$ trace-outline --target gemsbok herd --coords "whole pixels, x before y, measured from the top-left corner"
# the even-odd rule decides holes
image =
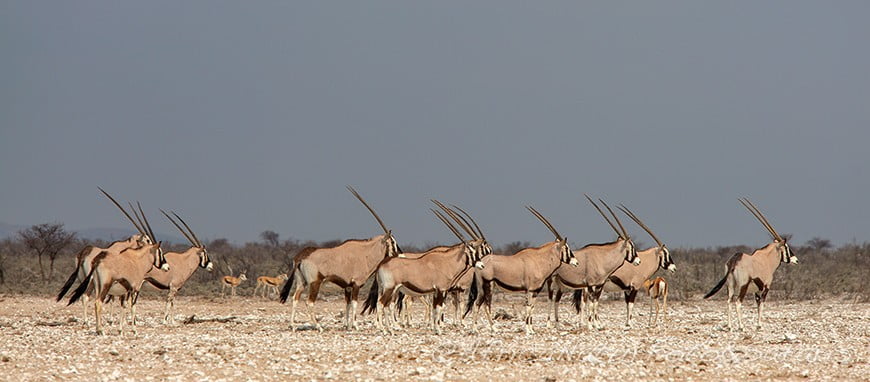
[[[537,295],[546,289],[549,302],[547,326],[559,325],[560,300],[564,293],[571,292],[574,309],[588,329],[603,328],[598,312],[598,302],[603,291],[623,292],[626,306],[625,327],[631,329],[634,303],[639,290],[651,296],[649,327],[658,324],[660,312],[667,319],[668,281],[653,275],[660,269],[675,273],[676,266],[667,247],[633,211],[621,204],[615,207],[655,240],[655,246],[639,250],[618,215],[604,200],[585,197],[615,233],[615,240],[572,248],[568,241],[543,214],[530,205],[525,207],[553,234],[553,240],[509,254],[496,254],[476,220],[461,207],[433,199],[431,211],[457,239],[457,244],[435,247],[419,253],[404,253],[392,232],[376,212],[356,190],[349,186],[348,190],[366,207],[384,232],[368,239],[351,239],[333,247],[306,247],[297,252],[288,271],[275,277],[258,276],[254,294],[278,293],[281,304],[291,300],[289,323],[291,330],[297,330],[296,309],[302,294],[307,290],[308,327],[325,330],[313,309],[322,284],[329,281],[344,290],[344,326],[345,330],[358,330],[358,315],[371,314],[379,331],[390,334],[410,324],[409,307],[412,301],[422,302],[426,307],[427,326],[438,335],[442,333],[445,319],[444,306],[449,296],[453,302],[452,325],[477,332],[480,321],[487,325],[490,331],[497,332],[492,309],[494,284],[504,291],[524,296],[523,323],[526,334],[534,333],[532,314]],[[93,300],[96,334],[104,334],[102,313],[103,305],[116,298],[125,311],[117,321],[121,335],[128,315],[132,330],[136,330],[136,301],[145,282],[158,289],[167,291],[162,323],[172,323],[171,312],[177,293],[199,267],[212,272],[213,265],[206,247],[180,215],[159,210],[189,241],[190,247],[182,252],[169,252],[156,238],[140,202],[127,203],[132,214],[101,187],[101,191],[123,214],[139,233],[101,248],[88,245],[76,255],[76,266],[56,296],[59,302],[79,279],[67,305],[83,300],[83,322],[88,325],[88,302]],[[737,253],[727,261],[724,276],[704,298],[709,298],[727,284],[727,328],[733,331],[732,310],[736,310],[738,330],[744,329],[741,308],[746,293],[752,288],[757,306],[757,329],[762,326],[764,303],[779,264],[798,262],[785,240],[748,198],[740,198],[740,202],[763,226],[773,239],[771,243],[750,253]],[[229,288],[234,297],[238,286],[247,279],[245,270],[237,276],[229,275],[220,278],[222,289]],[[371,285],[360,311],[357,306],[360,290],[371,279]],[[470,313],[473,317],[468,324],[464,320]]]

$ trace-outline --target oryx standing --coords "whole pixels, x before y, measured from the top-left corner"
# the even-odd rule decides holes
[[[122,296],[129,301],[129,315],[135,332],[135,304],[146,273],[154,267],[167,272],[170,268],[165,258],[160,241],[137,249],[130,248],[118,253],[101,252],[94,259],[89,273],[71,296],[68,306],[78,300],[87,290],[92,288],[94,296],[96,323],[96,332],[103,335],[101,314],[103,301],[110,296]],[[139,204],[143,225],[147,230],[148,235],[153,241],[155,236]],[[123,325],[125,320],[122,316],[120,323],[120,328],[123,335]],[[134,209],[134,214],[139,216]]]
[[[630,328],[633,316],[633,307],[638,291],[644,289],[643,284],[649,278],[659,269],[666,270],[672,273],[676,271],[676,267],[671,258],[669,250],[655,234],[631,211],[621,204],[620,209],[647,232],[658,245],[636,253],[641,262],[638,266],[627,261],[623,262],[619,268],[611,274],[603,288],[599,286],[586,289],[590,309],[596,317],[598,304],[602,290],[609,291],[623,291],[626,305],[626,327]],[[582,291],[575,291],[574,302],[575,307],[579,310]]]
[[[559,301],[564,290],[581,290],[588,287],[603,286],[611,274],[625,262],[636,265],[640,263],[633,241],[616,215],[603,200],[598,199],[608,210],[619,226],[618,230],[600,208],[589,196],[585,195],[587,199],[598,211],[619,237],[614,241],[602,244],[590,244],[574,252],[579,266],[569,267],[561,264],[552,277],[552,286],[555,290],[555,295],[553,299],[553,311],[554,321],[558,322]],[[591,308],[586,312],[588,329],[602,326]]]
[[[478,309],[475,314],[479,311],[482,305],[486,305],[486,314],[491,331],[495,331],[491,309],[492,293],[492,282],[510,292],[524,293],[526,297],[524,321],[524,329],[527,334],[533,333],[532,324],[532,313],[535,294],[539,292],[561,263],[567,263],[576,266],[578,263],[566,239],[560,235],[552,225],[533,207],[525,207],[542,222],[554,235],[556,240],[542,245],[536,248],[527,248],[508,256],[491,255],[482,259],[484,269],[475,269],[475,277],[469,290],[469,297],[466,309],[466,314],[473,308],[476,300]],[[472,322],[472,329],[476,330],[476,322]],[[479,283],[483,293],[477,292]]]
[[[732,308],[731,304],[735,305],[739,330],[743,329],[741,306],[749,287],[754,286],[758,291],[755,295],[758,312],[757,328],[761,327],[763,320],[763,305],[773,279],[774,274],[780,263],[798,263],[798,258],[794,256],[785,239],[778,234],[756,206],[746,198],[738,199],[759,221],[767,229],[773,240],[770,244],[756,250],[751,254],[737,253],[730,258],[726,265],[726,274],[704,298],[712,297],[727,281],[728,287],[727,316],[729,329],[733,329],[731,315]]]
[[[327,248],[308,247],[301,250],[296,255],[290,277],[282,289],[280,299],[282,303],[286,302],[295,281],[299,282],[294,293],[291,309],[291,328],[295,330],[295,320],[296,306],[305,287],[309,288],[307,304],[311,322],[322,332],[322,326],[317,322],[314,306],[321,284],[325,281],[331,282],[344,289],[346,302],[345,317],[346,329],[357,328],[355,320],[359,288],[369,279],[383,258],[401,256],[402,252],[391,232],[376,213],[354,189],[348,186],[348,190],[363,203],[376,219],[383,230],[385,234],[362,240],[348,240],[335,247]]]
[[[119,253],[124,250],[130,248],[137,249],[149,244],[153,244],[153,240],[142,226],[132,219],[128,212],[110,195],[99,186],[98,189],[114,203],[124,214],[137,230],[140,234],[135,234],[126,240],[113,242],[107,248],[101,248],[93,246],[86,246],[77,254],[76,265],[75,269],[62,287],[57,296],[55,301],[60,301],[78,278],[84,279],[90,271],[93,260],[96,256],[102,252],[113,253]],[[83,321],[86,326],[88,323],[88,303],[90,292],[88,292],[82,300],[83,310]]]
[[[165,211],[161,210],[163,214],[185,237],[192,244],[190,248],[182,252],[165,252],[165,258],[170,267],[170,271],[152,270],[145,275],[145,280],[158,289],[167,291],[165,312],[163,318],[163,323],[169,321],[171,310],[174,305],[175,295],[199,267],[212,272],[213,264],[210,260],[206,247],[198,238],[183,219],[174,212],[171,213],[186,227],[187,232],[169,215]]]
[[[390,306],[397,291],[401,290],[413,296],[432,294],[430,322],[436,334],[441,334],[440,324],[441,310],[447,294],[455,285],[458,279],[474,266],[479,267],[484,266],[479,262],[480,254],[491,252],[491,248],[487,248],[485,242],[476,238],[472,241],[467,241],[459,231],[439,212],[431,210],[459,239],[460,243],[446,248],[438,247],[416,258],[386,258],[378,267],[375,281],[364,305],[363,312],[377,312],[378,295],[383,310],[377,317],[378,325],[388,332],[391,323],[385,321],[392,317]],[[449,212],[445,206],[433,200],[437,204]]]

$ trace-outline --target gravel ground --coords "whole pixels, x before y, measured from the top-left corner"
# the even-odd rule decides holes
[[[600,305],[606,328],[600,331],[579,330],[565,303],[562,316],[569,321],[559,328],[547,328],[544,300],[539,300],[535,311],[536,335],[523,335],[521,322],[515,319],[498,320],[499,332],[482,331],[476,335],[448,324],[444,335],[436,336],[421,325],[423,312],[414,312],[419,326],[386,336],[375,330],[371,318],[360,319],[361,331],[346,332],[340,328],[343,302],[332,296],[316,306],[326,331],[289,331],[289,306],[253,297],[220,298],[178,297],[173,326],[160,324],[162,305],[154,293],[141,298],[137,309],[141,320],[137,333],[120,336],[113,325],[106,336],[95,336],[93,327],[82,324],[80,304],[70,307],[47,298],[0,296],[0,379],[9,381],[60,380],[169,380],[307,380],[318,379],[357,380],[587,380],[623,378],[649,380],[738,380],[751,379],[868,380],[870,373],[870,304],[828,300],[796,302],[767,302],[767,326],[760,331],[729,332],[723,330],[724,300],[670,302],[670,322],[657,328],[647,328],[647,300],[636,305],[640,316],[633,330],[623,330],[623,303],[606,300]],[[510,317],[522,308],[520,300],[498,295],[493,309]],[[746,318],[753,318],[747,301]]]

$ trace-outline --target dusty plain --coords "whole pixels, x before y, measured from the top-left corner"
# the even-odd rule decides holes
[[[7,381],[85,380],[90,381],[182,381],[205,380],[223,381],[316,380],[611,380],[621,378],[639,380],[866,380],[870,377],[870,304],[838,299],[798,301],[767,301],[767,324],[762,330],[724,331],[724,300],[670,301],[669,321],[654,328],[648,328],[648,301],[639,299],[636,310],[640,314],[632,331],[623,329],[624,303],[615,300],[601,302],[605,330],[581,330],[566,301],[562,306],[563,325],[553,329],[546,326],[546,301],[540,298],[535,309],[536,335],[525,335],[516,316],[522,307],[520,299],[504,295],[496,296],[494,310],[507,319],[497,320],[498,331],[492,334],[481,322],[479,334],[452,326],[449,313],[444,335],[435,335],[423,325],[419,304],[414,311],[416,326],[387,336],[376,330],[370,317],[360,318],[360,330],[348,332],[340,328],[344,301],[330,296],[315,306],[325,330],[321,333],[304,324],[294,333],[289,326],[289,305],[244,295],[233,298],[178,297],[173,325],[161,325],[162,303],[155,293],[146,293],[137,306],[140,322],[136,332],[120,336],[114,323],[108,327],[108,335],[96,336],[92,325],[84,326],[81,304],[68,307],[49,298],[0,295],[0,379]],[[744,315],[754,325],[754,309],[747,300]],[[302,320],[308,319],[302,303]]]

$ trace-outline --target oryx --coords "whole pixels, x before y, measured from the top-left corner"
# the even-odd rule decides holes
[[[202,268],[208,271],[212,271],[213,265],[205,245],[198,238],[183,219],[173,211],[171,213],[185,226],[186,232],[166,211],[160,210],[163,214],[185,237],[192,246],[183,252],[165,252],[165,258],[170,267],[170,271],[152,270],[145,275],[145,280],[158,289],[167,290],[165,311],[163,318],[164,323],[169,321],[176,294],[198,268]]]
[[[486,305],[486,314],[491,331],[495,331],[491,309],[492,293],[492,282],[510,292],[517,292],[524,293],[526,297],[524,321],[524,329],[527,334],[533,333],[532,324],[533,297],[544,287],[545,283],[562,263],[566,263],[576,266],[578,262],[566,239],[560,235],[548,220],[531,206],[525,207],[542,222],[554,235],[556,240],[544,244],[535,248],[526,248],[514,254],[505,256],[493,255],[481,259],[484,265],[483,269],[475,269],[475,276],[469,290],[469,296],[465,315],[477,304],[476,316],[482,305]],[[472,322],[472,329],[476,330],[476,322]],[[478,292],[478,284],[482,290]]]
[[[309,288],[307,304],[311,322],[322,332],[322,327],[318,322],[313,308],[321,285],[324,281],[331,282],[344,289],[346,302],[345,317],[346,329],[357,328],[355,320],[359,288],[371,277],[377,266],[384,258],[401,256],[402,252],[393,235],[380,218],[368,204],[352,187],[348,186],[348,190],[371,212],[383,230],[385,234],[362,240],[348,240],[335,247],[329,248],[306,247],[298,252],[295,258],[290,277],[282,289],[280,299],[282,303],[286,302],[294,283],[298,280],[291,307],[291,327],[295,330],[295,320],[296,306],[305,287]]]
[[[574,252],[579,266],[569,267],[561,264],[552,277],[552,287],[555,291],[555,297],[550,293],[553,303],[553,311],[554,321],[558,322],[559,301],[564,290],[581,290],[588,287],[603,286],[611,274],[625,262],[637,265],[641,262],[637,255],[636,248],[630,236],[617,216],[603,200],[598,199],[608,210],[620,228],[618,229],[601,209],[589,196],[584,194],[588,200],[617,234],[617,240],[601,244],[590,244]],[[601,325],[593,308],[587,311],[587,326],[590,330],[594,326],[601,327]]]
[[[385,321],[391,317],[390,307],[395,293],[400,289],[405,293],[416,296],[432,294],[432,313],[430,317],[432,327],[436,334],[440,334],[440,312],[447,293],[464,273],[473,266],[483,267],[479,261],[480,241],[474,242],[465,240],[462,234],[439,212],[431,210],[459,239],[460,243],[444,249],[439,248],[425,253],[418,258],[387,258],[378,267],[375,281],[371,288],[363,308],[363,312],[377,312],[378,295],[383,310],[377,317],[378,325],[388,331],[391,324]]]
[[[101,252],[118,253],[129,248],[139,248],[145,245],[154,243],[152,239],[141,225],[134,221],[127,211],[112,197],[104,190],[98,187],[98,189],[112,201],[123,213],[129,220],[140,234],[135,234],[125,240],[112,242],[107,248],[101,248],[93,246],[87,246],[80,251],[77,255],[76,262],[76,267],[60,290],[55,301],[60,301],[69,290],[78,278],[84,279],[90,271],[93,259]],[[82,298],[83,312],[83,321],[86,326],[88,323],[88,308],[87,304],[90,292]]]
[[[590,308],[597,314],[598,301],[603,290],[608,291],[623,291],[626,305],[626,321],[625,326],[630,328],[633,315],[633,307],[638,291],[644,289],[642,284],[648,279],[659,269],[666,270],[672,273],[676,271],[676,267],[672,260],[669,250],[647,225],[640,220],[635,214],[624,206],[620,204],[619,208],[649,234],[658,245],[636,253],[640,261],[640,265],[635,265],[625,260],[616,271],[611,274],[603,288],[597,286],[593,288],[588,288],[586,292],[590,303]],[[575,308],[580,310],[582,290],[575,291],[574,302]]]
[[[103,301],[110,296],[119,296],[129,300],[129,313],[134,332],[136,323],[135,304],[146,273],[153,268],[169,271],[170,267],[165,258],[160,242],[156,242],[137,249],[129,248],[118,253],[102,252],[95,257],[91,265],[91,270],[74,292],[68,304],[72,304],[85,294],[87,290],[92,288],[94,295],[96,323],[96,330],[98,334],[103,334],[101,313]],[[147,230],[148,235],[153,241],[155,237],[140,204],[139,209],[142,214],[142,224]],[[120,321],[120,329],[123,334],[124,317]],[[139,214],[134,210],[134,214],[139,218]]]
[[[757,207],[746,198],[740,199],[740,201],[759,221],[767,229],[773,240],[770,244],[755,250],[751,254],[737,253],[730,258],[726,265],[726,274],[704,298],[712,297],[727,281],[728,287],[727,316],[729,329],[733,329],[731,317],[731,303],[735,305],[739,330],[743,328],[741,307],[744,297],[751,285],[759,291],[755,295],[758,312],[757,328],[761,327],[763,320],[763,305],[773,279],[774,274],[780,263],[791,263],[796,264],[798,260],[789,247],[785,238],[779,235]]]

